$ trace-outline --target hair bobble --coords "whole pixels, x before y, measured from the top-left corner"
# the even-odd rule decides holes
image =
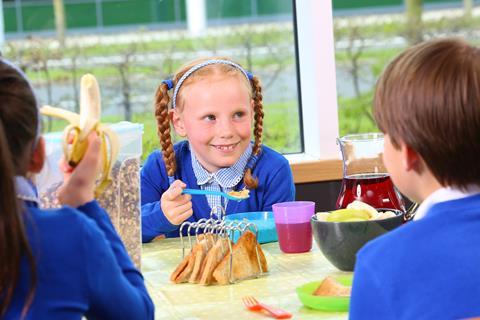
[[[173,87],[173,81],[170,79],[166,79],[168,80],[163,80],[162,83],[166,84],[168,88],[168,90],[171,90]]]
[[[254,74],[248,71],[246,71],[247,76],[250,81],[253,80],[254,75],[252,75]]]

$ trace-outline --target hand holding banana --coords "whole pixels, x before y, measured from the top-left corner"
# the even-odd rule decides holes
[[[75,167],[82,159],[87,149],[88,143],[88,136],[90,132],[96,131],[101,140],[102,170],[95,191],[95,196],[98,197],[111,182],[110,172],[118,154],[118,137],[112,130],[105,125],[100,123],[101,109],[100,91],[96,78],[90,74],[85,74],[81,79],[80,102],[80,114],[62,109],[49,106],[43,106],[40,111],[43,115],[64,119],[70,123],[63,131],[63,149],[65,160],[70,166]]]

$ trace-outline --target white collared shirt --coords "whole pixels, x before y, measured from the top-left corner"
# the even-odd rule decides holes
[[[471,184],[467,186],[466,190],[461,190],[457,188],[451,187],[447,187],[441,188],[437,190],[428,196],[421,204],[416,211],[415,215],[413,220],[418,220],[425,217],[430,208],[435,204],[442,202],[459,199],[474,195],[480,193],[480,186]]]
[[[243,178],[246,166],[253,150],[253,145],[251,142],[249,145],[240,157],[235,164],[230,167],[223,168],[213,173],[208,172],[199,162],[192,148],[190,148],[192,162],[192,166],[197,182],[201,189],[206,190],[229,192],[234,190],[235,188]],[[220,207],[226,208],[228,200],[216,195],[206,195],[207,201],[211,208]]]

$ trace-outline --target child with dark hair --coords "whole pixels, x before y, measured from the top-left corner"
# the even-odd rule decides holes
[[[94,200],[95,181],[100,168],[100,138],[94,133],[88,137],[89,147],[83,159],[73,172],[68,168],[65,181],[58,193],[59,201],[66,206],[55,210],[43,210],[38,206],[39,202],[35,187],[28,178],[41,170],[45,160],[44,140],[40,135],[40,116],[33,90],[23,73],[7,61],[0,58],[0,269],[0,319],[79,319],[83,316],[99,319],[153,319],[154,308],[145,287],[142,276],[132,263],[106,212]]]
[[[480,49],[470,45],[461,39],[442,39],[422,43],[408,49],[393,60],[383,73],[376,86],[374,102],[374,115],[380,129],[385,133],[384,162],[396,187],[415,202],[421,203],[413,221],[368,243],[358,254],[355,268],[350,310],[350,319],[462,319],[480,316],[480,83]]]
[[[211,210],[219,206],[226,208],[226,213],[257,211],[270,211],[273,203],[294,200],[295,190],[289,163],[282,155],[267,147],[262,145],[263,117],[262,90],[259,80],[236,63],[226,58],[196,60],[183,67],[171,80],[163,81],[156,91],[155,111],[162,150],[153,152],[147,160],[141,172],[142,226],[142,241],[149,241],[161,234],[171,237],[178,236],[180,225],[185,221],[197,221],[202,218],[209,217]],[[192,196],[181,193],[188,185],[188,188],[228,192],[241,190],[245,187],[250,190],[250,197],[240,202],[226,200],[218,196]],[[173,146],[170,131],[171,122],[177,134],[188,139]],[[252,122],[254,138],[252,143]]]

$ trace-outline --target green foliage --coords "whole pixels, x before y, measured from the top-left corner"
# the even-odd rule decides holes
[[[354,133],[377,132],[378,130],[372,115],[372,92],[369,92],[358,98],[339,98],[339,109],[338,107],[339,114],[340,136]]]
[[[299,118],[297,101],[291,101],[289,102],[285,102],[268,104],[264,106],[265,111],[264,128],[263,136],[264,138],[264,144],[280,152],[284,153],[301,152]]]
[[[289,102],[275,103],[265,105],[265,116],[263,138],[263,142],[277,151],[285,153],[299,152],[301,150],[300,143],[298,108],[294,100]],[[157,133],[157,127],[156,120],[153,113],[133,113],[132,122],[144,124],[143,143],[143,149],[142,160],[145,160],[148,155],[156,149],[160,148],[159,139]],[[44,126],[44,132],[55,132],[62,131],[68,123],[62,120],[53,119],[50,131],[45,123]],[[119,115],[102,117],[102,122],[109,123],[115,123],[123,120],[123,117]],[[182,139],[176,135],[172,128],[172,140],[176,142]]]
[[[213,54],[220,49],[231,48],[242,48],[244,52],[249,48],[268,46],[273,51],[268,55],[252,56],[250,62],[253,66],[253,71],[291,66],[295,62],[287,48],[293,44],[291,32],[284,27],[261,28],[239,27],[225,33],[218,33],[199,38],[188,39],[180,33],[161,40],[149,38],[147,34],[140,34],[136,44],[103,44],[99,43],[80,48],[68,48],[60,54],[67,59],[76,57],[87,58],[101,56],[124,56],[125,52],[132,49],[137,54],[162,54],[163,58],[152,66],[142,63],[131,63],[130,75],[168,75],[185,63],[184,56],[179,59],[174,58],[174,53],[183,52],[187,56],[201,50],[207,50]],[[297,152],[301,150],[300,119],[297,101],[264,104],[265,114],[263,129],[263,143],[282,153]],[[371,112],[373,92],[369,91],[355,98],[338,97],[339,124],[340,136],[355,133],[378,131]],[[369,39],[388,39],[405,34],[405,22],[401,19],[394,19],[389,22],[380,19],[377,23],[364,23],[354,20],[341,24],[335,21],[335,41],[343,41]],[[12,60],[18,59],[25,67],[29,78],[39,84],[45,81],[45,77],[40,68],[32,68],[31,65],[52,57],[59,58],[59,50],[50,50],[47,42],[38,41],[27,49],[10,46],[5,55]],[[378,77],[388,63],[405,48],[399,47],[364,47],[358,60],[360,71],[369,71],[374,79]],[[423,21],[423,31],[426,35],[456,32],[463,30],[473,38],[473,32],[480,27],[480,17],[466,18],[446,18],[434,21]],[[152,112],[134,114],[132,121],[144,124],[143,147],[143,159],[159,146],[156,121]],[[92,67],[78,66],[77,75],[89,72],[94,73],[100,81],[108,83],[114,78],[118,78],[117,66],[113,64],[100,64]],[[53,82],[71,81],[71,72],[69,68],[49,67],[49,76]],[[345,50],[336,48],[336,58],[337,68],[351,69],[351,60]],[[66,126],[65,122],[55,120],[46,128],[52,131],[61,131]],[[103,121],[113,123],[123,120],[123,115],[103,117]],[[244,65],[247,59],[241,54],[238,61]],[[172,131],[174,141],[181,139],[174,135]]]

